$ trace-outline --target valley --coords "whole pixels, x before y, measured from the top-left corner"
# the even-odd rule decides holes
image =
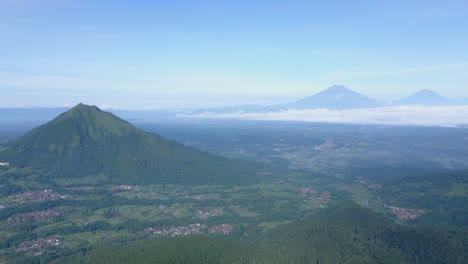
[[[148,240],[163,244],[180,243],[174,238],[184,238],[209,244],[212,238],[228,242],[233,239],[239,243],[230,249],[258,243],[266,245],[257,251],[276,249],[287,257],[308,259],[300,263],[309,263],[312,255],[326,264],[335,253],[327,251],[296,252],[276,241],[289,236],[281,230],[289,227],[294,231],[300,221],[317,221],[318,238],[328,245],[330,232],[341,238],[347,247],[374,247],[393,256],[402,249],[386,241],[371,245],[350,240],[346,230],[364,230],[365,236],[392,236],[385,232],[402,232],[394,242],[426,246],[425,242],[414,242],[409,234],[428,228],[437,237],[440,232],[453,232],[445,243],[454,243],[454,252],[448,259],[458,256],[461,260],[468,216],[466,208],[468,179],[464,157],[468,154],[462,143],[466,137],[466,129],[374,126],[277,122],[237,122],[215,123],[185,120],[165,123],[135,123],[142,131],[129,124],[85,106],[79,106],[63,117],[6,144],[0,155],[7,165],[0,168],[0,260],[24,263],[47,263],[53,261],[81,261],[79,255],[91,257],[102,248]],[[117,165],[101,158],[93,158],[94,164],[86,163],[92,158],[84,158],[79,149],[96,143],[107,144],[113,136],[107,135],[100,140],[94,139],[119,131],[112,144],[119,144],[119,148],[96,147],[100,151],[117,154],[120,162],[142,152],[161,155],[143,146],[136,147],[116,139],[127,141],[127,132],[136,144],[135,136],[153,145],[152,133],[158,133],[157,140],[181,150],[173,153],[197,170],[182,170],[172,165],[181,163],[171,161],[154,171]],[[74,136],[56,136],[64,145],[46,143],[49,136],[41,133],[52,124],[63,129],[68,122],[91,123],[92,128],[80,127],[81,144],[67,143]],[[22,156],[20,164],[8,151],[29,149],[57,157],[48,161],[50,170],[33,164],[42,157]],[[421,255],[416,247],[400,253],[402,258],[422,263],[428,259],[439,259],[440,255]],[[356,255],[356,261],[379,260],[383,255],[373,256],[365,250]],[[378,228],[361,226],[361,222],[372,221],[374,217],[385,219],[383,226]],[[211,164],[211,159],[218,166],[213,169],[201,170],[192,162]],[[97,131],[92,122],[116,124]],[[338,210],[343,223],[328,215],[329,210]],[[64,152],[80,158],[61,160]],[[158,178],[162,168],[173,177]],[[230,169],[238,170],[240,178],[232,179]],[[88,116],[85,121],[74,121],[82,112]],[[353,220],[353,212],[365,210],[357,220]],[[30,144],[32,137],[42,137],[42,142]],[[441,133],[448,136],[444,141],[434,141]],[[61,148],[60,156],[53,152]],[[436,244],[443,240],[431,240]]]

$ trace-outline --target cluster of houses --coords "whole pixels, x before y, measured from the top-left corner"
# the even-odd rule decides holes
[[[209,227],[208,226],[204,224],[196,223],[185,226],[181,226],[162,229],[147,228],[142,232],[149,234],[174,237],[179,236],[184,236],[189,235],[200,234],[205,230]]]
[[[330,192],[326,191],[327,192],[324,192],[320,195],[315,195],[310,197],[310,201],[318,201],[323,204],[325,204],[329,201],[330,197]]]
[[[44,239],[41,238],[36,240],[31,240],[25,241],[19,244],[16,249],[16,252],[22,252],[22,253],[38,255],[42,254],[44,251],[49,250],[53,250],[59,247],[62,243],[61,239],[56,238]]]
[[[315,189],[311,187],[298,187],[294,189],[297,192],[301,195],[304,196],[308,196],[308,199],[304,200],[307,202],[314,201],[318,201],[323,204],[327,203],[329,201],[330,197],[330,192],[326,191],[319,195]]]
[[[324,143],[319,145],[314,146],[314,150],[321,151],[329,150],[330,149],[336,146],[333,142],[332,140],[328,139],[326,139]]]
[[[52,218],[55,218],[61,215],[61,212],[57,210],[53,209],[47,209],[49,210],[37,211],[36,211],[19,215],[16,216],[12,218],[7,219],[7,223],[9,224],[20,223],[28,223],[40,221],[45,221]]]
[[[390,213],[397,217],[399,220],[404,221],[413,220],[425,213],[426,211],[422,209],[413,209],[405,208],[390,206],[385,206],[389,209]]]
[[[78,186],[74,187],[69,187],[65,188],[66,190],[71,191],[91,191],[99,189],[97,188],[99,187],[89,186]]]
[[[233,232],[234,228],[234,225],[230,224],[222,224],[218,225],[215,225],[208,229],[209,233],[216,234],[229,235]]]
[[[214,209],[208,209],[210,210],[206,211],[197,210],[196,215],[197,218],[201,220],[204,220],[210,217],[214,217],[223,214],[223,213],[222,209],[216,208],[212,208]]]
[[[218,199],[219,197],[215,195],[207,195],[201,194],[197,194],[195,195],[185,195],[184,198],[196,200],[201,201],[209,200]]]
[[[129,185],[117,185],[115,186],[111,186],[110,190],[115,191],[142,191],[143,189],[143,188],[139,186]]]
[[[140,186],[130,185],[114,185],[106,187],[84,186],[77,186],[64,188],[67,190],[72,191],[91,191],[103,189],[107,189],[113,191],[113,192],[126,191],[140,191],[144,190],[144,188]]]
[[[308,195],[308,194],[312,195],[316,195],[317,191],[311,187],[298,187],[294,190],[297,190],[295,191],[302,195]]]
[[[13,203],[19,204],[23,204],[29,202],[35,202],[52,201],[62,199],[67,199],[71,197],[68,195],[62,195],[57,193],[50,189],[46,189],[44,190],[32,191],[19,194],[13,195],[12,200]]]
[[[143,231],[144,233],[149,234],[174,237],[179,236],[183,236],[201,234],[207,232],[213,234],[218,234],[227,235],[231,234],[234,229],[234,225],[230,224],[220,224],[209,227],[205,224],[196,223],[186,226],[182,226],[166,228],[161,229],[149,228],[145,228]]]

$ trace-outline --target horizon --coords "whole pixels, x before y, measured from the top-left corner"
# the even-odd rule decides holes
[[[358,4],[336,1],[321,3],[298,1],[285,3],[266,1],[226,3],[210,1],[141,2],[137,4],[130,4],[123,1],[52,1],[8,0],[0,2],[0,30],[5,40],[0,45],[0,49],[4,50],[0,64],[0,92],[3,98],[0,108],[55,107],[67,107],[83,102],[116,109],[145,110],[215,107],[252,104],[269,105],[297,100],[317,93],[336,83],[369,97],[384,101],[401,99],[425,88],[449,98],[468,98],[468,55],[465,51],[468,41],[468,6],[463,1],[437,2],[422,1],[382,3],[363,1]]]
[[[352,92],[357,92],[343,85],[335,84],[312,95],[305,95],[302,97],[294,97],[286,102],[283,95],[283,100],[279,100],[276,103],[264,104],[256,102],[252,102],[245,104],[233,104],[210,106],[188,106],[179,108],[175,107],[166,107],[128,108],[117,105],[101,104],[89,103],[85,101],[79,101],[73,104],[65,103],[62,105],[51,105],[47,106],[33,105],[19,105],[11,107],[5,106],[7,107],[0,106],[0,109],[69,109],[81,104],[87,105],[96,106],[102,109],[112,110],[131,111],[181,111],[186,110],[209,109],[221,109],[225,107],[254,105],[263,106],[272,106],[285,104],[304,99],[308,97],[314,96],[326,91],[333,87],[340,86]],[[385,101],[380,99],[369,97],[368,98],[375,100],[383,104],[378,107],[373,107],[371,108],[388,107],[393,107],[395,102],[416,95],[418,95],[423,92],[429,92],[448,99],[468,99],[463,97],[453,98],[446,97],[430,89],[421,89],[412,94],[406,96],[406,97],[393,100],[389,100]],[[364,93],[359,95],[367,97]],[[417,104],[413,106],[425,106]],[[362,109],[366,109],[368,107],[362,107]],[[321,109],[319,108],[310,108],[313,109]],[[430,107],[438,107],[432,105]],[[327,109],[332,111],[335,109]]]

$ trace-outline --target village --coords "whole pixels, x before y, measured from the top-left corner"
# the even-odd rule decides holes
[[[65,195],[59,194],[50,189],[43,189],[45,190],[32,191],[13,195],[11,202],[14,204],[22,204],[30,202],[36,202],[53,201],[61,199],[68,199],[72,197],[69,195]]]
[[[222,224],[216,225],[209,227],[205,224],[198,223],[194,223],[187,226],[182,226],[166,228],[165,229],[145,228],[142,233],[163,236],[171,236],[169,237],[183,236],[201,234],[206,232],[213,234],[218,234],[227,235],[231,234],[234,229],[234,225],[230,224]]]
[[[201,220],[204,220],[210,217],[214,217],[223,214],[223,213],[222,209],[218,208],[212,208],[214,209],[210,209],[207,211],[197,210],[196,215],[197,218]]]
[[[5,221],[9,224],[20,223],[30,223],[40,221],[45,221],[51,219],[56,218],[70,210],[66,210],[46,209],[48,210],[30,212],[30,213],[21,214],[14,217],[10,218]]]
[[[212,195],[196,194],[194,195],[185,195],[184,198],[191,199],[199,201],[213,200],[218,199],[218,196]]]
[[[125,191],[140,191],[144,190],[144,188],[140,186],[132,185],[112,185],[104,187],[86,186],[77,186],[64,188],[67,190],[72,191],[85,191],[104,190],[109,190],[114,192]]]
[[[321,195],[318,195],[316,190],[314,188],[310,187],[297,187],[293,189],[302,196],[306,196],[308,198],[303,201],[308,202],[317,201],[321,203],[322,204],[326,204],[330,199],[330,192],[328,191],[323,192]]]
[[[317,145],[313,148],[314,150],[323,151],[329,150],[336,146],[333,142],[332,140],[328,139],[326,139],[325,142],[319,145]]]
[[[23,253],[27,255],[32,255],[36,256],[40,255],[44,253],[44,251],[49,251],[58,249],[62,244],[62,240],[58,238],[54,238],[46,239],[40,238],[38,239],[25,241],[19,244],[16,249],[16,252],[21,253]]]
[[[397,217],[397,219],[401,220],[402,221],[406,221],[413,220],[417,218],[426,212],[425,210],[421,209],[414,209],[404,208],[392,206],[385,206],[389,209],[390,213]]]

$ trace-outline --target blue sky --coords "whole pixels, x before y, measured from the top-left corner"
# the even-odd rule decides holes
[[[1,0],[0,5],[0,107],[72,105],[79,102],[129,109],[147,109],[210,106],[257,103],[264,104],[283,102],[316,93],[333,84],[341,84],[366,95],[386,100],[403,97],[426,87],[449,97],[468,97],[468,1],[205,1],[183,1]]]

